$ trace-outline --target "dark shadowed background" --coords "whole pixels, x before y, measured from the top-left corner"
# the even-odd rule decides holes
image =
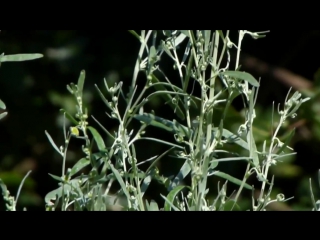
[[[59,175],[61,171],[61,160],[51,146],[43,131],[48,130],[58,146],[63,145],[62,116],[58,109],[63,108],[73,114],[75,110],[74,101],[65,86],[72,82],[76,83],[81,70],[86,70],[85,99],[90,114],[94,115],[109,131],[116,127],[116,122],[108,119],[105,113],[106,109],[99,97],[94,86],[96,84],[103,88],[103,77],[111,84],[116,81],[123,81],[125,88],[131,82],[133,70],[140,44],[128,31],[42,30],[1,30],[0,35],[0,51],[6,54],[29,53],[43,53],[45,58],[27,62],[3,63],[0,68],[0,98],[6,103],[8,114],[0,123],[0,176],[14,196],[23,177],[29,170],[33,171],[24,185],[18,204],[18,210],[25,206],[29,210],[44,209],[43,199],[46,193],[56,188],[58,184],[47,173]],[[320,54],[320,30],[293,31],[289,30],[271,30],[264,39],[254,40],[247,35],[243,42],[241,64],[244,70],[261,79],[261,86],[258,97],[257,114],[254,124],[257,128],[258,150],[270,131],[272,102],[283,103],[290,85],[294,90],[315,92],[320,90],[319,58]],[[297,154],[271,169],[271,173],[275,175],[275,194],[282,192],[287,197],[295,196],[295,198],[284,204],[272,205],[272,210],[303,210],[312,208],[309,190],[309,178],[312,178],[315,195],[320,199],[320,187],[317,180],[317,172],[320,168],[320,117],[319,98],[316,97],[301,107],[297,118],[290,120],[288,129],[296,128],[296,134],[291,143]],[[141,160],[164,152],[168,147],[152,143],[137,145]],[[159,165],[160,171],[167,176],[176,174],[182,163],[165,157]],[[157,114],[164,118],[173,119],[174,115],[159,98],[146,109],[154,109]],[[232,163],[220,166],[223,170],[242,179],[245,165]],[[68,164],[73,164],[81,155],[81,141],[72,141],[68,158]],[[146,196],[162,202],[158,192],[165,193],[165,188],[153,182]],[[172,62],[161,62],[170,79],[177,77],[172,69]],[[149,132],[168,140],[173,140],[171,135],[150,127]],[[229,125],[242,123],[236,112],[228,118]],[[246,207],[249,203],[249,194],[245,194],[241,200]],[[237,43],[237,33],[235,29],[230,38]],[[242,110],[241,102],[233,104],[237,111]],[[219,179],[213,179],[210,183],[215,188]],[[228,188],[231,192],[237,188],[231,183]],[[92,119],[88,121],[99,130],[97,125]]]

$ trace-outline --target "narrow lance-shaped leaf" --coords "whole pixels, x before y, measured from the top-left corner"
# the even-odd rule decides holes
[[[149,172],[149,173],[145,178],[142,183],[141,188],[141,198],[143,197],[150,184],[152,179],[151,172]]]
[[[245,72],[235,71],[224,71],[226,72],[222,72],[221,75],[228,75],[229,77],[233,77],[239,79],[244,80],[251,84],[251,85],[255,87],[259,87],[259,82],[250,74]]]
[[[110,167],[115,176],[123,191],[127,198],[128,199],[130,199],[130,195],[122,178],[120,175],[120,174],[117,169],[116,170],[112,164],[110,164]]]
[[[227,180],[237,185],[241,186],[242,182],[242,181],[227,174],[222,172],[217,171],[213,173],[213,175],[218,176]],[[246,183],[245,182],[244,187],[247,189],[252,190],[252,187]]]
[[[4,112],[0,114],[0,120],[3,118],[7,115],[7,112]]]
[[[284,150],[289,144],[295,133],[295,129],[293,129],[290,133],[288,137],[287,137],[285,142],[280,148],[277,152],[277,154],[281,154]]]
[[[46,204],[48,204],[52,201],[50,200],[56,200],[60,198],[61,198],[63,190],[65,192],[71,191],[73,187],[79,186],[79,180],[77,179],[72,179],[69,184],[65,184],[57,189],[54,190],[50,192],[45,196],[45,200]]]
[[[180,209],[175,206],[174,205],[173,203],[164,196],[161,194],[159,195],[164,199],[166,203],[168,203],[171,207],[172,208],[176,211],[180,211]]]
[[[188,30],[179,30],[179,31],[188,37],[190,37],[189,34]]]
[[[184,114],[182,110],[178,104],[176,106],[173,102],[173,99],[171,95],[169,94],[161,94],[160,96],[164,99],[171,108],[176,111],[177,116],[182,120],[186,119],[185,118]],[[159,84],[155,85],[153,85],[156,90],[161,91],[165,91],[167,90],[163,85]],[[159,83],[160,81],[153,73],[152,76],[152,83]]]
[[[82,70],[79,77],[77,87],[78,85],[78,96],[81,97],[82,97],[83,93],[83,89],[85,78],[85,72],[86,71]]]
[[[98,132],[97,130],[90,126],[86,127],[89,129],[93,136],[97,144],[99,150],[101,151],[105,149],[106,149],[105,143],[104,142],[101,136]]]
[[[222,31],[222,30],[217,30],[217,31],[219,34],[223,42],[225,39],[224,35]]]
[[[174,45],[175,43],[175,47],[176,47],[184,41],[184,40],[187,36],[184,34],[180,34],[175,40]]]
[[[149,56],[149,61],[152,62],[155,60],[156,60],[157,56],[157,52],[154,46],[151,46]]]
[[[46,204],[52,203],[51,202],[51,200],[56,200],[58,197],[58,200],[61,196],[62,187],[59,187],[59,188],[52,191],[46,194],[45,199]]]
[[[6,108],[6,106],[4,102],[0,99],[0,109],[1,109],[5,110]]]
[[[90,160],[86,159],[87,158],[83,158],[79,160],[72,168],[70,173],[70,177],[71,177],[76,174],[81,170],[90,164]]]
[[[185,161],[185,162],[181,168],[179,172],[171,183],[168,188],[168,191],[170,191],[172,190],[181,183],[184,178],[190,173],[191,169],[190,165],[189,165],[188,161]]]
[[[59,182],[63,181],[62,180],[62,178],[58,176],[48,173],[51,177]]]
[[[178,133],[182,135],[186,136],[190,135],[187,133],[189,132],[188,128],[176,122],[175,123],[166,119],[161,118],[148,113],[145,113],[141,115],[135,115],[134,118],[147,124],[149,124],[156,127],[161,128],[167,131],[174,133]]]
[[[164,41],[161,41],[162,46],[161,44],[162,49],[167,53],[167,54],[171,59],[175,61],[175,59],[171,53],[169,49],[165,43]]]
[[[209,49],[210,40],[211,36],[211,30],[204,30],[204,34],[205,42],[204,47],[205,45],[205,51],[206,53]]]
[[[127,30],[140,41],[141,39],[140,35],[133,30]]]
[[[16,54],[14,55],[8,55],[0,56],[0,62],[14,62],[25,61],[32,60],[40,58],[44,57],[43,56],[42,54]]]
[[[255,94],[255,88],[253,88],[251,93],[249,97],[250,97],[249,102],[249,107],[248,118],[250,126],[248,127],[250,127],[249,131],[247,135],[247,141],[250,148],[249,149],[250,154],[249,157],[253,159],[253,163],[256,168],[259,169],[260,169],[259,157],[257,151],[257,149],[253,134],[252,128],[252,124],[254,117],[254,99],[253,101]]]
[[[46,130],[45,133],[47,136],[47,137],[49,140],[51,144],[58,153],[63,156],[63,154],[54,142],[50,135]]]
[[[229,140],[231,142],[229,143],[234,143],[238,145],[247,150],[249,150],[248,143],[238,136],[226,129],[223,129],[222,134],[222,136]],[[216,131],[217,127],[216,129],[215,127],[213,131]]]
[[[134,118],[147,124],[156,127],[163,129],[167,131],[175,134],[179,134],[183,136],[190,137],[193,132],[192,129],[190,129],[183,125],[175,121],[175,122],[152,115],[154,114],[145,113],[144,114],[138,115],[138,114],[134,116]],[[222,134],[222,136],[226,138],[232,143],[234,143],[248,150],[248,144],[242,139],[236,135],[229,131],[225,129],[223,129]],[[214,133],[219,129],[215,128],[214,127],[213,132]]]
[[[312,203],[313,204],[314,210],[315,212],[317,209],[317,207],[315,199],[312,188],[312,184],[311,179],[310,177],[309,182],[310,191]]]
[[[253,135],[253,133],[251,129],[248,134],[248,143],[250,147],[250,153],[249,157],[253,159],[253,163],[256,168],[257,166],[257,169],[260,169],[259,162],[259,158],[257,153],[257,149]]]
[[[184,189],[185,188],[190,188],[186,186],[178,186],[176,187],[172,190],[170,192],[167,196],[166,199],[169,200],[165,202],[164,210],[166,211],[170,211],[175,199],[178,193]],[[172,204],[170,204],[171,202]]]
[[[2,190],[2,195],[5,196],[7,195],[7,188],[3,181],[0,179],[0,187]]]
[[[59,110],[63,113],[65,113],[66,118],[73,124],[76,126],[78,125],[78,121],[71,115],[63,109],[61,109]]]
[[[159,211],[159,208],[157,203],[153,200],[151,200],[149,207],[149,211]]]

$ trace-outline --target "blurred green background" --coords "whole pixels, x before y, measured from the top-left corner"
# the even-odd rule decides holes
[[[114,129],[117,123],[108,119],[105,113],[106,109],[96,92],[94,83],[103,88],[103,77],[111,84],[117,81],[123,81],[125,89],[131,81],[134,66],[140,43],[125,30],[120,31],[50,30],[1,30],[0,35],[0,51],[6,54],[29,53],[43,53],[45,58],[32,61],[13,63],[2,63],[0,70],[0,98],[6,103],[8,114],[0,123],[0,176],[7,185],[11,193],[15,195],[21,180],[28,171],[33,170],[23,188],[18,204],[18,209],[25,207],[29,210],[44,210],[43,199],[46,193],[56,188],[57,184],[47,173],[59,175],[61,171],[61,160],[51,146],[43,131],[48,131],[58,146],[63,145],[62,118],[59,109],[63,107],[72,114],[75,110],[74,100],[66,89],[66,85],[77,80],[81,70],[86,70],[85,99],[90,114],[94,115],[108,130]],[[302,106],[297,117],[288,122],[287,129],[296,128],[296,133],[291,143],[297,153],[271,169],[271,174],[275,175],[274,194],[282,192],[287,197],[296,197],[285,204],[273,204],[270,210],[308,210],[312,208],[309,190],[309,178],[313,179],[313,187],[316,197],[320,198],[320,194],[317,173],[320,168],[320,137],[319,116],[320,112],[318,92],[320,88],[319,60],[320,50],[318,43],[320,39],[320,30],[308,30],[296,32],[290,30],[272,31],[264,39],[254,40],[247,35],[243,42],[241,64],[244,70],[249,72],[257,78],[261,77],[261,87],[259,91],[255,123],[255,131],[259,150],[263,140],[269,137],[270,133],[272,103],[283,103],[290,86],[314,98]],[[145,141],[137,145],[139,159],[143,160],[167,150],[167,146],[151,143],[145,149]],[[164,158],[158,167],[166,177],[177,173],[182,163],[174,159]],[[234,111],[230,111],[226,125],[233,130],[243,122],[240,113],[242,106],[240,100],[234,103]],[[169,107],[163,105],[162,99],[158,99],[152,102],[146,110],[154,109],[157,115],[171,120],[175,117]],[[245,164],[238,163],[219,164],[222,170],[239,178],[243,177]],[[72,165],[81,155],[81,141],[72,141],[67,164]],[[154,182],[146,195],[162,204],[159,192],[166,194],[165,188]],[[163,61],[161,67],[174,82],[177,77],[170,61]],[[151,128],[147,131],[168,140],[173,140],[173,136],[157,129]],[[240,200],[244,209],[250,205],[250,192],[245,192]],[[220,179],[212,178],[209,183],[214,189]],[[230,38],[237,43],[237,33],[235,30]],[[236,189],[235,185],[229,184],[228,191],[232,192]],[[89,119],[90,123],[100,130],[94,121]],[[143,79],[139,78],[138,82],[142,87]],[[249,182],[256,183],[255,176]],[[5,209],[2,200],[0,210]],[[279,136],[286,135],[284,129]]]

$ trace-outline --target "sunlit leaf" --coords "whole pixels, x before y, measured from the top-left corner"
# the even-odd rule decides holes
[[[181,168],[179,172],[171,183],[168,188],[168,191],[170,191],[180,184],[185,177],[190,173],[191,169],[190,165],[189,165],[188,161],[185,161],[185,162]]]
[[[242,182],[242,181],[227,174],[222,172],[217,171],[213,173],[213,175],[218,176],[227,180],[237,185],[241,186]],[[251,190],[252,190],[252,187],[246,183],[245,182],[244,186],[246,189]]]
[[[159,211],[159,208],[157,203],[153,200],[151,200],[149,207],[149,211]]]
[[[169,204],[171,208],[172,208],[176,211],[180,211],[181,210],[176,207],[176,205],[175,207],[173,203],[164,196],[161,194],[160,195],[165,201],[165,202]]]
[[[239,79],[244,80],[248,82],[252,85],[256,87],[259,87],[259,82],[250,74],[245,72],[235,71],[224,71],[226,72],[222,72],[221,75],[228,75],[229,77],[233,77]]]
[[[43,56],[43,54],[16,54],[14,55],[8,55],[0,56],[0,62],[14,62],[25,61],[32,60],[40,58],[44,57]]]
[[[48,173],[52,178],[60,182],[62,181],[61,177]]]
[[[145,178],[142,183],[141,188],[141,198],[143,197],[151,182],[152,178],[151,174],[152,172],[150,171],[148,175]]]
[[[56,200],[60,198],[61,198],[63,191],[65,192],[69,191],[69,192],[74,188],[79,188],[79,180],[77,179],[72,179],[69,184],[65,184],[57,189],[54,190],[50,192],[45,196],[45,200],[46,204],[50,204],[51,202],[51,200]]]
[[[130,199],[130,195],[122,178],[120,175],[120,174],[117,169],[116,170],[112,164],[110,164],[110,167],[117,180],[121,187],[123,191],[127,198],[128,199]]]
[[[82,97],[83,93],[83,89],[85,78],[85,72],[86,71],[82,70],[79,77],[77,87],[78,85],[78,96]]]
[[[60,111],[64,113],[66,117],[72,124],[77,125],[78,125],[78,121],[74,118],[67,112],[63,109],[60,109]]]
[[[226,129],[223,129],[222,136],[230,141],[228,142],[230,143],[234,143],[238,145],[247,150],[249,150],[248,143],[238,136]],[[216,131],[215,129],[218,129],[214,127],[214,131]]]
[[[106,149],[105,143],[104,142],[101,136],[98,132],[97,130],[90,126],[86,127],[89,129],[94,138],[94,139],[96,142],[99,150],[101,151],[105,149]]]
[[[149,124],[156,127],[161,128],[165,130],[173,133],[177,133],[182,135],[183,136],[190,136],[190,130],[186,127],[182,125],[177,122],[173,122],[166,119],[161,118],[148,113],[145,113],[141,115],[135,115],[134,118],[147,124]]]
[[[166,42],[162,41],[162,49],[166,52],[169,57],[171,57],[171,59],[175,61],[175,59],[171,53],[168,47],[165,43]]]
[[[288,137],[287,137],[285,142],[284,143],[280,148],[279,150],[278,148],[277,154],[281,154],[284,150],[290,143],[295,133],[295,129],[293,129],[290,133]]]
[[[179,30],[179,31],[188,37],[191,37],[189,35],[189,31],[187,30]]]
[[[193,131],[185,126],[175,121],[175,122],[155,116],[149,113],[145,113],[140,115],[135,115],[134,118],[147,124],[156,127],[163,129],[172,133],[181,135],[182,136],[190,137]],[[234,143],[248,150],[248,144],[243,139],[231,132],[226,129],[223,129],[222,134],[223,137],[227,139],[229,143]],[[213,136],[218,129],[218,128],[214,128],[213,131]]]
[[[47,137],[49,140],[51,144],[58,153],[63,156],[63,154],[54,142],[50,135],[46,130],[45,133],[47,136]]]
[[[8,113],[6,112],[4,112],[0,114],[0,120],[5,117]]]
[[[149,61],[151,62],[155,60],[157,56],[157,52],[154,46],[151,46],[149,56]]]
[[[2,195],[5,196],[7,195],[7,188],[3,181],[2,180],[1,178],[0,180],[0,186],[2,190]]]
[[[182,43],[187,36],[185,34],[181,34],[176,38],[175,39],[175,43],[174,41],[175,47],[176,47]]]
[[[71,177],[76,174],[81,170],[90,164],[90,160],[86,159],[87,158],[83,158],[79,160],[72,168],[70,173],[70,177]]]
[[[5,110],[6,108],[6,106],[4,102],[0,99],[0,109],[1,109]]]
[[[209,49],[209,47],[211,36],[211,30],[204,30],[204,35],[205,41],[204,43],[205,51],[206,53]]]
[[[165,202],[164,210],[166,211],[170,211],[173,203],[174,203],[175,197],[176,199],[177,194],[185,188],[190,188],[186,186],[178,186],[174,188],[174,189],[170,191],[166,198],[166,200],[169,200]]]
[[[138,34],[133,30],[127,30],[140,41],[141,41],[141,37],[138,35],[140,34]]]

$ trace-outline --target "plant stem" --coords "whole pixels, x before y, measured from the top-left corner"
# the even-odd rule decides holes
[[[274,145],[275,139],[281,126],[282,126],[284,120],[283,116],[281,116],[279,125],[277,127],[272,138],[269,150],[269,153],[267,157],[266,166],[263,173],[263,178],[266,179],[267,179],[268,172],[270,165],[271,167],[270,161],[271,163],[271,158],[272,150]],[[265,188],[266,182],[267,181],[263,181],[259,197],[259,200],[262,200]]]

